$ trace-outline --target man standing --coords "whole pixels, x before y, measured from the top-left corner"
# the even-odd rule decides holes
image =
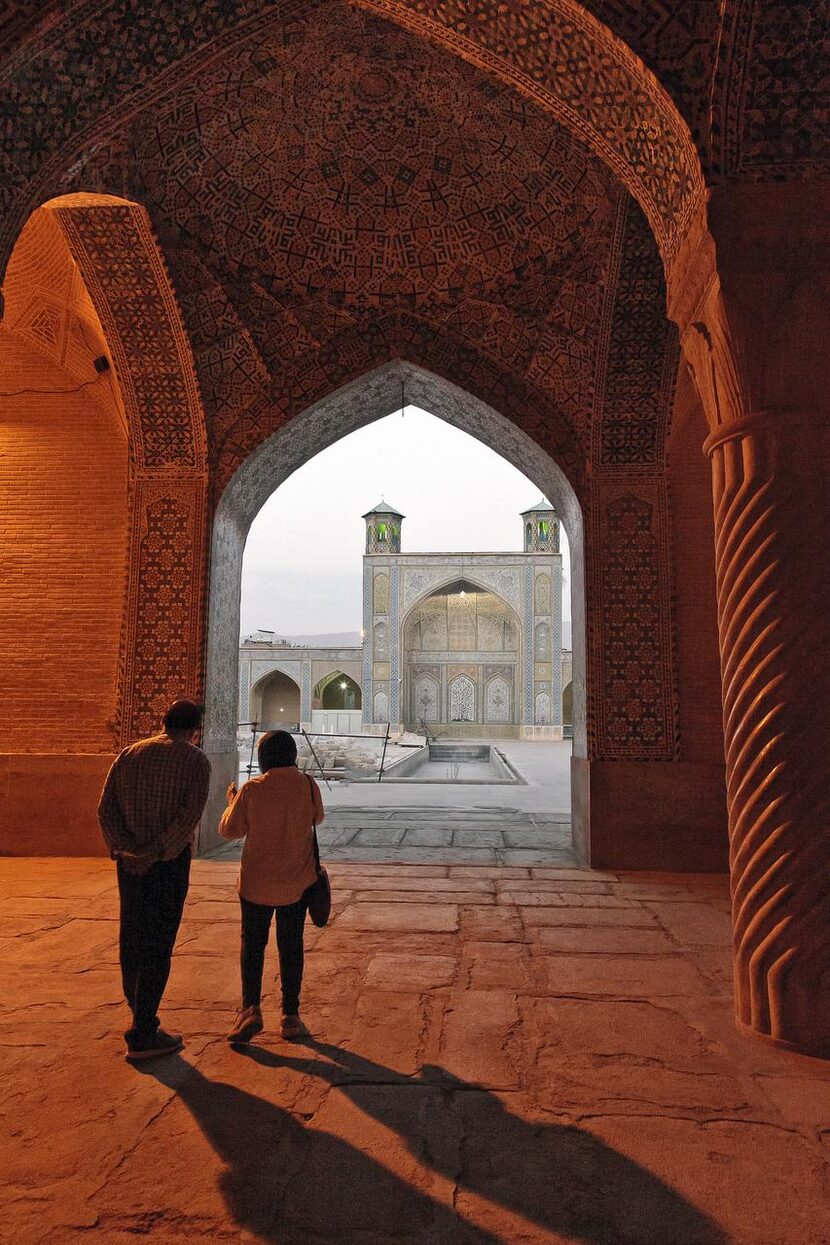
[[[132,1061],[175,1052],[183,1046],[182,1037],[161,1030],[157,1012],[169,976],[171,957],[187,894],[194,835],[208,796],[210,765],[204,753],[192,742],[202,723],[204,707],[190,700],[178,700],[165,712],[162,733],[134,743],[119,753],[108,774],[98,807],[99,824],[117,869],[120,903],[120,960],[124,993],[133,1015],[133,1025],[125,1034],[127,1059]]]

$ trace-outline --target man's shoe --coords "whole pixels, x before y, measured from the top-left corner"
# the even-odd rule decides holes
[[[240,1011],[233,1026],[227,1036],[227,1040],[232,1043],[247,1043],[264,1028],[261,1010],[258,1005],[252,1005]]]
[[[143,1035],[131,1034],[127,1039],[127,1049],[124,1057],[131,1062],[135,1062],[146,1059],[175,1053],[183,1048],[183,1039],[181,1035],[170,1034],[160,1029],[151,1034]]]
[[[284,1015],[282,1019],[280,1031],[282,1037],[288,1039],[294,1038],[308,1034],[308,1030],[297,1014],[293,1015]]]

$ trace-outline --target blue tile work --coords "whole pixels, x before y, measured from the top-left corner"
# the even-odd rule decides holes
[[[390,645],[391,665],[390,688],[390,721],[394,726],[400,722],[400,603],[399,597],[400,585],[400,566],[395,562],[390,568]]]
[[[527,565],[524,569],[524,622],[525,644],[524,677],[524,724],[529,725],[534,722],[534,698],[533,693],[534,655],[533,604],[534,570],[533,565]]]
[[[301,721],[306,722],[311,722],[311,661],[304,661],[302,667],[301,713]]]
[[[552,643],[552,690],[551,725],[562,725],[562,661],[561,657],[562,639],[562,569],[561,562],[557,562],[554,567],[552,578],[552,608],[553,612]]]
[[[362,700],[362,720],[364,725],[370,724],[373,719],[372,655],[373,651],[372,604],[372,586],[373,566],[371,561],[364,556],[363,571],[363,677]]]
[[[251,672],[251,665],[249,661],[243,660],[240,664],[240,688],[238,712],[238,722],[249,721],[250,676]]]

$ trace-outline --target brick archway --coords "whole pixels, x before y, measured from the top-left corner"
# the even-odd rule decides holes
[[[724,5],[704,42],[714,59],[700,153],[725,172],[726,184],[712,185],[708,218],[699,152],[663,83],[678,91],[671,72],[646,70],[624,28],[646,10],[662,32],[664,6],[591,4],[621,39],[574,0],[538,0],[519,6],[428,5],[422,0],[363,0],[355,6],[178,0],[166,6],[103,2],[56,15],[47,3],[3,66],[0,107],[11,119],[0,148],[0,257],[6,257],[32,208],[58,194],[85,188],[118,193],[131,202],[108,205],[110,240],[83,225],[81,204],[64,205],[78,269],[86,270],[128,399],[133,369],[139,394],[130,413],[131,567],[125,612],[121,703],[107,728],[117,743],[148,728],[170,686],[199,678],[202,536],[206,459],[229,475],[253,447],[319,399],[388,358],[413,358],[466,384],[458,360],[492,382],[483,399],[502,410],[497,380],[552,382],[542,405],[556,411],[563,388],[587,418],[579,432],[588,549],[609,552],[589,565],[589,597],[607,602],[590,660],[605,663],[587,731],[608,764],[680,763],[669,494],[664,452],[667,376],[676,375],[671,347],[630,370],[631,330],[650,339],[649,317],[666,294],[712,435],[720,605],[742,1018],[777,1039],[804,1045],[814,1022],[815,968],[802,948],[818,944],[812,879],[826,860],[826,804],[811,794],[812,755],[801,739],[805,705],[826,716],[828,702],[818,679],[793,673],[785,655],[808,637],[812,651],[827,652],[825,615],[810,608],[816,567],[826,562],[826,528],[805,514],[827,430],[822,337],[827,305],[810,286],[827,262],[813,189],[793,183],[826,172],[825,131],[789,63],[815,60],[809,22],[797,39],[778,26],[780,6]],[[258,74],[302,72],[273,53],[301,45],[310,20],[321,13],[335,30],[351,14],[373,39],[381,27],[411,35],[410,53],[439,48],[456,67],[477,71],[476,95],[456,83],[461,101],[505,90],[504,128],[521,108],[538,111],[533,141],[514,149],[543,157],[522,167],[525,200],[537,206],[540,167],[547,164],[568,189],[601,171],[608,175],[593,218],[586,198],[571,193],[533,223],[538,229],[578,208],[584,218],[552,246],[542,232],[528,264],[524,220],[514,228],[515,260],[476,283],[480,254],[503,251],[501,238],[474,227],[477,254],[455,251],[433,288],[383,287],[367,291],[343,286],[342,271],[362,271],[357,249],[296,245],[283,198],[269,194],[274,165],[295,171],[303,158],[241,161],[257,184],[200,175],[199,91],[217,66],[210,102],[225,100],[224,150],[233,155],[249,122],[243,88],[270,99],[288,96],[259,91]],[[599,268],[612,272],[625,246],[630,205],[620,183],[644,213],[665,269],[665,288],[642,295],[641,255],[608,287],[595,322],[619,328],[617,355],[581,316],[600,280],[579,268],[586,236]],[[206,339],[194,369],[166,281],[136,223],[146,201],[179,278],[202,267],[203,284],[182,302],[191,341]],[[154,326],[133,311],[138,302],[154,287],[172,351],[156,351],[156,369],[135,368]],[[196,408],[195,374],[211,382],[211,454],[173,413]],[[229,238],[247,241],[221,275],[208,269],[215,222],[202,206],[222,186],[228,211],[219,228],[219,252],[230,255]],[[370,165],[353,169],[345,189],[374,182],[397,194]],[[435,150],[419,170],[448,172],[455,154]],[[146,134],[162,137],[155,162],[135,159]],[[556,300],[569,310],[560,326],[534,314]],[[762,188],[728,184],[740,174],[792,183]],[[323,178],[340,176],[335,160],[314,153],[312,165]],[[269,272],[268,230],[289,262]],[[580,351],[597,366],[589,387],[579,387]],[[488,176],[493,185],[508,165],[491,146]],[[790,774],[786,818],[774,791],[782,773]],[[758,603],[751,587],[768,576],[779,588]],[[262,222],[250,204],[280,204],[276,220]],[[153,372],[187,379],[152,394]],[[522,343],[544,341],[543,358],[522,358]],[[404,164],[388,178],[410,184],[419,171]],[[633,547],[639,560],[636,584],[623,582]],[[36,328],[46,340],[55,321],[47,307]],[[758,718],[744,712],[749,685],[754,706],[771,704]],[[538,139],[559,130],[555,158]],[[695,855],[694,826],[689,819],[685,863]],[[810,350],[791,350],[795,323]],[[270,325],[285,331],[268,356]],[[819,1040],[826,1049],[830,1027],[826,1006]],[[379,254],[397,230],[380,228]],[[370,76],[365,94],[378,101],[378,80]],[[775,694],[788,681],[787,714]],[[449,107],[446,128],[464,131]],[[653,839],[638,862],[655,861]],[[252,133],[273,133],[253,116]],[[611,377],[617,395],[597,391]],[[184,221],[169,205],[185,201]],[[797,554],[787,534],[801,532]],[[769,766],[760,782],[756,756]],[[441,307],[426,315],[418,300]]]
[[[37,613],[54,612],[48,628],[60,653],[61,680],[40,684],[28,676],[31,709],[16,707],[4,747],[12,756],[26,752],[17,733],[33,713],[41,752],[63,756],[65,804],[47,849],[75,852],[97,848],[93,813],[100,781],[114,749],[158,728],[164,708],[178,694],[198,694],[201,687],[201,648],[208,452],[201,403],[189,344],[163,260],[145,210],[121,198],[82,194],[51,201],[32,215],[8,273],[9,313],[2,329],[16,384],[2,384],[4,417],[18,432],[8,443],[9,484],[20,499],[4,498],[12,532],[18,533],[22,563],[16,577],[22,601],[31,600]],[[36,851],[38,829],[18,820],[21,800],[36,799],[37,764],[20,756],[17,799],[9,812],[7,850]],[[12,685],[22,643],[32,648],[25,603],[14,633],[3,644],[10,704],[18,704]]]

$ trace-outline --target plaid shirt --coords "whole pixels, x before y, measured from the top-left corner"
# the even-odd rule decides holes
[[[162,733],[131,745],[121,752],[110,768],[98,807],[99,824],[113,858],[123,857],[141,871],[160,860],[172,860],[193,842],[195,831],[207,800],[211,764],[199,748],[182,738],[174,738]]]

